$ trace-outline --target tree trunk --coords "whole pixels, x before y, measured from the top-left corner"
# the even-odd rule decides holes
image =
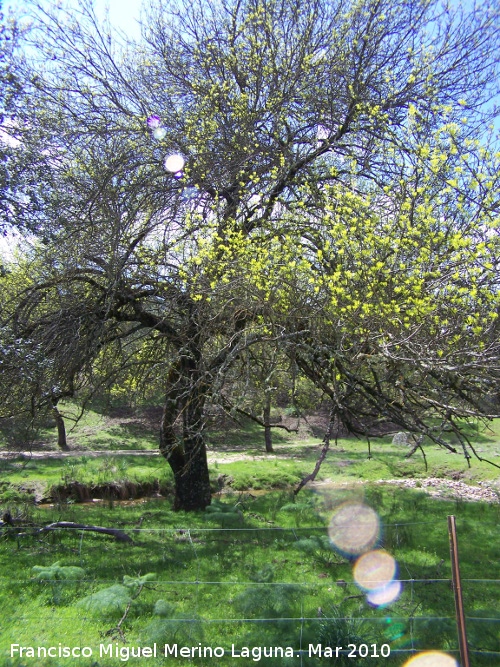
[[[265,447],[267,453],[273,453],[272,439],[272,435],[270,422],[271,404],[271,392],[266,390],[265,395],[265,400],[263,410],[264,433],[265,439]]]
[[[206,449],[199,451],[191,459],[182,470],[174,471],[175,489],[174,510],[194,511],[205,509],[211,502],[211,493],[208,466],[206,454]]]
[[[174,474],[175,490],[174,510],[190,511],[203,509],[211,503],[211,494],[208,465],[204,433],[204,406],[206,398],[206,390],[197,366],[196,357],[182,357],[172,368],[167,379],[167,395],[162,420],[160,435],[160,451],[168,462]],[[182,433],[176,432],[179,428],[182,419]]]
[[[55,420],[57,429],[58,437],[58,444],[59,448],[63,451],[69,451],[70,449],[67,443],[65,424],[64,419],[56,406],[58,401],[54,399],[52,402],[52,413]]]

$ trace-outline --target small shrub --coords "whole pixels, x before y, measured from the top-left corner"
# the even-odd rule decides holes
[[[33,494],[25,491],[22,491],[13,487],[8,488],[0,494],[0,502],[5,503],[24,503],[29,502],[34,505],[34,498]]]
[[[283,505],[279,511],[289,513],[294,517],[296,526],[299,527],[301,523],[307,519],[310,514],[315,512],[315,505],[313,500],[306,500],[302,501],[297,501]]]
[[[225,504],[217,500],[215,500],[212,504],[206,507],[205,512],[208,518],[215,521],[221,525],[221,527],[230,527],[236,525],[241,525],[243,522],[243,513],[234,505]]]
[[[131,577],[126,574],[123,578],[123,584],[114,584],[86,597],[79,601],[77,606],[82,607],[89,611],[93,611],[101,614],[108,615],[122,614],[126,609],[138,596],[145,584],[157,577],[154,573],[148,573],[139,577]]]
[[[334,563],[339,564],[347,562],[336,555],[331,546],[329,539],[327,535],[314,535],[307,538],[302,538],[295,543],[295,548],[312,558],[314,561],[323,566],[329,566]]]
[[[252,586],[247,588],[241,593],[235,597],[234,602],[235,608],[241,612],[245,617],[276,618],[292,617],[298,613],[297,605],[302,588],[300,586],[292,584],[278,584],[270,586]]]
[[[334,648],[338,646],[346,647],[350,644],[357,646],[361,644],[370,644],[372,641],[376,643],[377,638],[373,636],[372,629],[366,621],[357,618],[339,605],[331,604],[322,609],[323,617],[319,625],[318,640],[324,647],[328,646]],[[347,653],[344,653],[330,660],[326,659],[328,664],[333,664],[337,667],[351,667],[353,664],[353,658],[349,657]],[[363,658],[362,663],[364,667],[371,667],[376,664],[369,658]]]
[[[132,599],[130,590],[126,586],[119,584],[115,584],[86,597],[79,601],[77,606],[81,607],[88,611],[93,611],[107,615],[122,614]]]
[[[49,566],[33,566],[32,570],[37,581],[48,582],[51,588],[52,592],[51,602],[56,605],[61,604],[63,597],[65,586],[71,584],[84,578],[86,572],[82,568],[75,566],[61,566],[59,561]]]
[[[155,643],[160,644],[168,643],[195,644],[203,640],[203,631],[202,618],[196,614],[179,613],[174,605],[164,600],[160,599],[155,603],[153,614],[157,617],[146,627],[147,643],[151,644]]]

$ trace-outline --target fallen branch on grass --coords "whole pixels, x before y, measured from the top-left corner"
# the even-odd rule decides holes
[[[132,597],[127,604],[124,612],[121,618],[115,627],[110,629],[104,633],[103,637],[110,637],[114,640],[117,640],[119,637],[124,643],[126,640],[122,627],[122,626],[127,617],[131,607],[134,601],[141,593],[144,587],[144,584],[141,584],[137,592]]]
[[[61,521],[62,522],[55,522],[39,529],[37,532],[45,532],[62,529],[71,529],[94,532],[113,536],[117,541],[131,543],[133,542],[132,538],[124,532],[118,529],[82,524],[78,523]]]

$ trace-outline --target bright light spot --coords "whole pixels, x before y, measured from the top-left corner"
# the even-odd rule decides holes
[[[184,158],[178,154],[174,154],[167,156],[164,162],[164,166],[166,170],[176,175],[181,172],[184,166],[185,162]]]
[[[330,129],[327,127],[323,125],[318,125],[317,128],[317,140],[319,141],[328,139],[330,135]]]
[[[383,607],[397,600],[401,593],[402,589],[402,585],[400,581],[393,581],[383,588],[376,589],[368,593],[367,598],[367,602],[374,607]]]
[[[363,503],[346,503],[336,509],[330,521],[328,532],[333,547],[342,553],[353,556],[362,554],[372,549],[379,537],[379,520],[375,511]]]
[[[13,135],[11,128],[15,129],[15,123],[9,119],[5,119],[5,120],[2,126],[0,126],[0,142],[12,147],[17,148],[21,143],[21,141]]]
[[[147,124],[148,128],[153,130],[160,127],[161,123],[161,120],[159,116],[154,114],[154,115],[149,116],[147,120]]]
[[[457,661],[452,657],[447,654],[437,651],[429,651],[412,657],[403,667],[458,667]]]
[[[152,132],[154,138],[158,140],[162,140],[166,135],[167,134],[167,130],[165,128],[159,127]]]
[[[363,554],[357,561],[354,567],[354,580],[360,587],[366,590],[371,591],[383,588],[392,582],[396,571],[396,562],[392,556],[387,552],[383,550],[376,550]]]
[[[319,504],[321,511],[324,515],[325,519],[329,521],[334,511],[344,504],[351,503],[356,503],[360,504],[364,502],[365,493],[365,489],[362,484],[336,483],[330,481],[328,482],[321,482],[315,485],[313,489],[315,494],[320,500]]]

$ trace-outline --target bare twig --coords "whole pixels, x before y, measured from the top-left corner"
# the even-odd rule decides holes
[[[296,496],[305,485],[310,481],[314,481],[327,454],[334,428],[337,423],[337,414],[334,409],[331,413],[328,427],[323,440],[323,446],[319,457],[315,465],[315,467],[312,473],[304,477],[294,491],[294,496]]]
[[[138,598],[144,588],[144,584],[140,584],[136,594],[132,596],[132,597],[128,603],[122,616],[116,626],[108,630],[104,635],[105,637],[110,636],[115,639],[117,635],[125,642],[125,637],[124,633],[122,629],[122,625],[126,619],[128,615],[130,609],[134,600]]]

